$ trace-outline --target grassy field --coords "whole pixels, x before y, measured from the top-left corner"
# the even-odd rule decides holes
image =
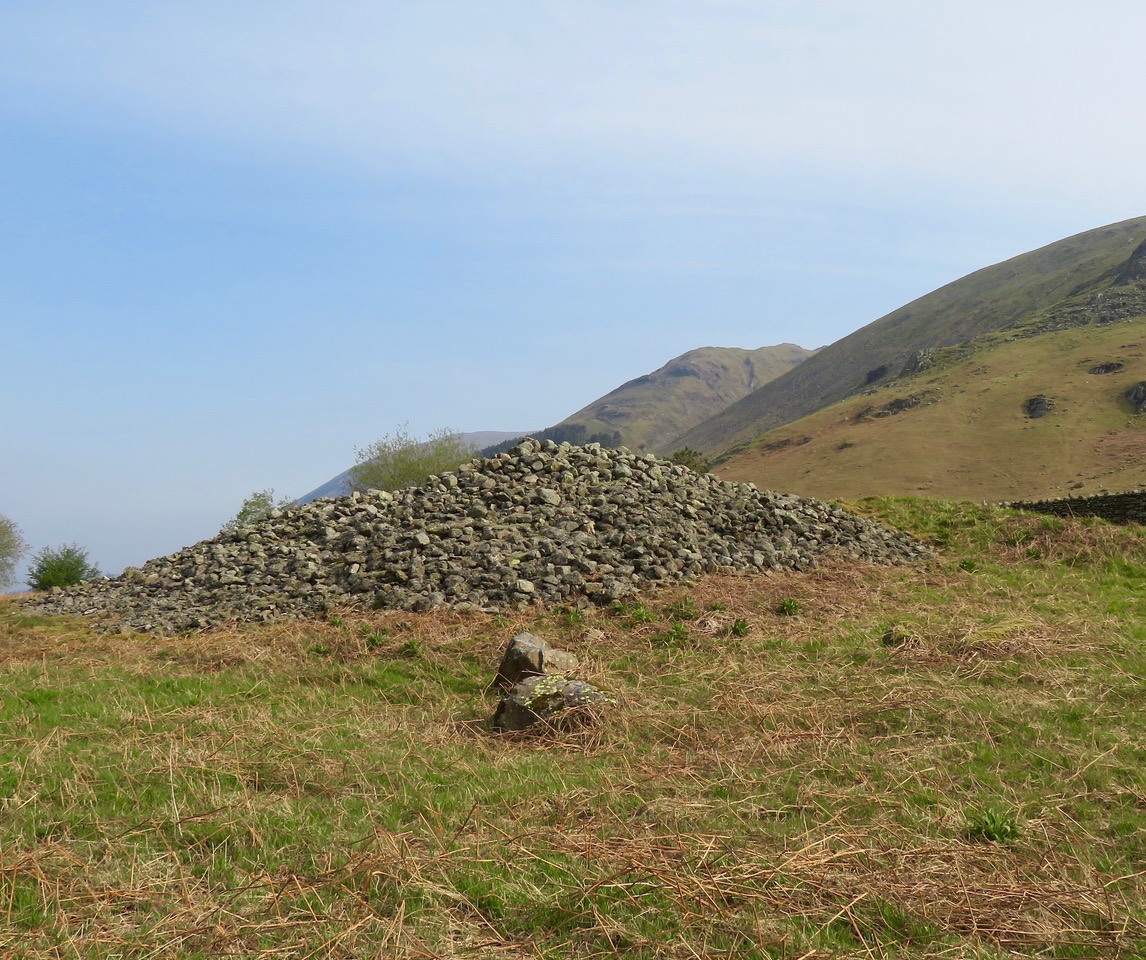
[[[937,501],[879,500],[855,506],[935,542],[937,559],[924,567],[884,569],[831,564],[806,574],[711,579],[611,610],[529,610],[505,616],[347,612],[328,621],[169,638],[95,632],[83,622],[29,618],[11,601],[0,602],[0,950],[3,958],[386,957],[774,957],[1143,957],[1146,940],[1146,531]],[[535,736],[496,737],[484,725],[496,702],[487,689],[506,641],[526,627],[581,655],[586,673],[621,701],[601,722]]]
[[[1146,317],[1130,322],[1066,330],[1018,340],[1002,333],[981,338],[970,357],[849,399],[764,435],[716,469],[722,477],[755,482],[758,486],[829,498],[880,494],[1002,501],[1146,487],[1146,415],[1134,415],[1123,396],[1127,388],[1146,379]],[[1038,394],[1050,397],[1055,407],[1040,419],[1027,418],[1024,403]],[[875,417],[890,402],[918,397],[919,404],[894,415]],[[1119,371],[1094,375],[1089,370],[1106,362],[1123,364]]]

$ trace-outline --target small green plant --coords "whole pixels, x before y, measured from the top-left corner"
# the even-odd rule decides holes
[[[737,637],[744,637],[748,635],[750,631],[750,625],[747,620],[741,618],[737,618],[728,629],[728,633],[732,636]]]
[[[313,644],[308,648],[309,652],[317,656],[325,656],[331,652],[331,648],[321,641]]]
[[[685,623],[677,621],[667,630],[656,634],[651,639],[652,646],[672,648],[680,647],[688,643],[690,636],[689,628]]]
[[[90,562],[87,551],[73,542],[54,549],[44,548],[34,555],[27,583],[33,590],[48,590],[54,587],[66,587],[101,576],[101,572],[96,565]]]
[[[656,614],[642,603],[630,604],[617,603],[613,609],[616,615],[627,619],[629,627],[656,622]]]
[[[1002,543],[1008,546],[1020,546],[1030,541],[1033,537],[1032,531],[1026,530],[1018,530],[1003,535],[1001,538]]]
[[[567,626],[574,627],[584,625],[584,615],[581,610],[574,608],[561,608],[558,612],[561,619]]]
[[[709,612],[722,612],[726,610],[726,604],[719,601],[711,603],[708,607]]]
[[[799,603],[793,598],[788,597],[780,600],[776,607],[776,612],[782,616],[796,616],[799,612]]]
[[[665,614],[672,620],[676,621],[687,620],[694,620],[699,616],[700,612],[698,607],[692,598],[685,598],[684,600],[667,605],[664,609]]]
[[[967,817],[966,835],[970,840],[978,842],[1005,843],[1013,842],[1021,836],[1021,826],[1016,816],[993,808],[974,812]]]
[[[419,659],[422,655],[422,645],[420,640],[416,637],[410,637],[401,644],[398,651],[400,656],[409,659]]]
[[[375,650],[382,646],[389,635],[389,631],[387,628],[373,629],[368,625],[362,625],[361,631],[367,650]]]
[[[959,560],[959,568],[967,572],[974,572],[977,568],[978,565],[975,559],[967,557]]]
[[[338,615],[332,615],[329,619],[330,624],[335,627],[342,627],[344,624],[344,618]]]

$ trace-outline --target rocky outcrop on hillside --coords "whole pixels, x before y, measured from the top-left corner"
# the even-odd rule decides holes
[[[319,616],[349,605],[426,611],[447,605],[460,610],[522,605],[537,601],[608,603],[658,583],[694,578],[710,571],[756,572],[778,568],[807,569],[825,550],[876,563],[913,561],[927,554],[913,539],[820,502],[760,491],[751,485],[722,481],[655,458],[596,446],[578,447],[526,440],[515,449],[393,494],[375,491],[273,511],[270,517],[106,579],[31,598],[28,602],[49,613],[96,615],[129,628],[155,632],[192,630],[229,622]]]
[[[1146,409],[1146,381],[1140,381],[1127,389],[1124,393],[1124,397],[1132,409],[1135,414],[1142,414]]]
[[[1014,329],[1013,334],[1016,338],[1032,337],[1059,330],[1095,325],[1104,325],[1131,320],[1146,315],[1146,291],[1141,284],[1131,285],[1124,289],[1114,289],[1100,292],[1059,304],[1045,314]]]

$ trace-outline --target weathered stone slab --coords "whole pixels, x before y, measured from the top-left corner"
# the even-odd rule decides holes
[[[579,662],[576,655],[553,646],[545,639],[528,632],[524,632],[512,638],[504,653],[494,683],[499,688],[507,691],[525,677],[537,675],[554,674],[568,675],[575,671]]]
[[[617,702],[610,694],[587,682],[569,679],[559,674],[529,676],[517,683],[501,701],[491,721],[491,727],[500,732],[512,732],[525,730],[539,723],[560,724],[562,718],[582,708],[606,707]],[[588,714],[582,712],[577,715],[582,719]]]

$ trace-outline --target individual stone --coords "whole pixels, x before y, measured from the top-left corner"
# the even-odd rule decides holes
[[[500,702],[491,721],[492,729],[501,732],[521,731],[541,722],[560,727],[572,711],[578,711],[578,719],[585,719],[584,708],[598,708],[615,704],[615,700],[610,694],[587,682],[568,679],[558,673],[541,676],[529,676],[518,682]]]
[[[524,632],[517,635],[511,640],[504,653],[494,682],[495,686],[507,691],[525,677],[550,673],[568,675],[575,671],[579,662],[576,655],[552,646],[548,641],[529,632]]]

